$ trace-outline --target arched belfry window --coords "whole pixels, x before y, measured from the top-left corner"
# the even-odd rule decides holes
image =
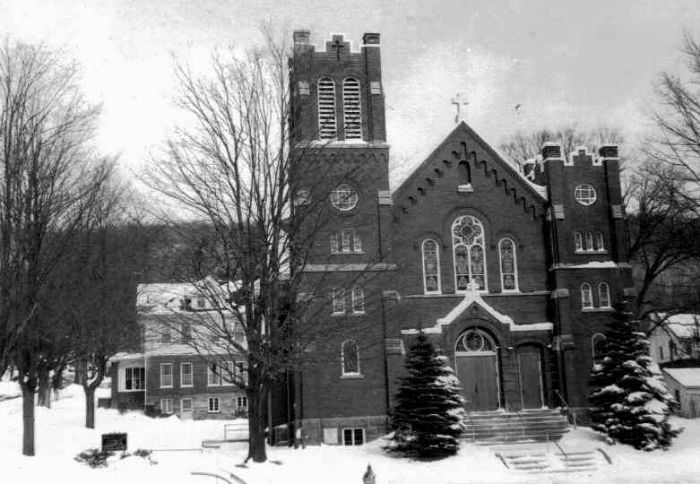
[[[583,309],[592,308],[593,306],[592,289],[589,283],[586,282],[581,285],[581,304]]]
[[[344,131],[345,139],[362,139],[361,110],[360,84],[357,79],[350,77],[344,80],[343,85],[343,109]]]
[[[470,282],[479,290],[486,290],[486,267],[484,245],[484,231],[482,223],[473,216],[465,215],[456,219],[452,226],[453,251],[455,276],[455,286],[457,291],[465,291],[471,288]]]
[[[512,239],[505,238],[500,240],[499,245],[499,250],[501,278],[502,291],[518,291],[518,286],[517,261],[516,254],[516,246]]]
[[[336,112],[336,103],[335,84],[333,80],[329,78],[321,78],[318,82],[318,107],[319,139],[333,139],[337,138]]]
[[[439,247],[436,241],[432,239],[426,239],[422,245],[422,259],[423,269],[424,291],[426,293],[440,293],[441,291],[440,269],[439,258]]]

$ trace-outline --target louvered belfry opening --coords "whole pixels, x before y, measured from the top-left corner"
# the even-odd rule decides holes
[[[343,85],[343,99],[344,121],[344,129],[345,139],[362,139],[361,115],[360,98],[360,84],[358,80],[354,78],[345,78]]]
[[[335,97],[335,84],[333,80],[328,78],[321,78],[318,83],[318,104],[319,136],[320,139],[333,139],[337,138],[336,112]]]

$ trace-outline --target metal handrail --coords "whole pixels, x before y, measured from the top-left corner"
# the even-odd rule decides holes
[[[558,390],[554,390],[554,392],[558,397],[562,405],[561,408],[564,413],[569,417],[572,424],[575,430],[577,427],[577,417],[576,412],[572,410],[562,395]]]

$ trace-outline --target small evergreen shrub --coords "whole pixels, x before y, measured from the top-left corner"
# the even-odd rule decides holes
[[[92,468],[105,467],[108,465],[107,459],[112,456],[115,455],[114,452],[106,451],[102,451],[96,448],[91,448],[93,449],[88,449],[75,456],[74,460],[86,464]]]

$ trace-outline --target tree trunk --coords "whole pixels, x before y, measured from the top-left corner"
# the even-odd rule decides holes
[[[85,394],[86,412],[86,417],[85,424],[86,428],[95,429],[95,389],[88,385],[83,385],[84,390]]]
[[[34,408],[35,384],[25,384],[21,384],[23,404],[23,455],[30,456],[35,456],[35,436],[34,432],[35,412]]]
[[[265,391],[256,392],[252,390],[249,395],[249,414],[248,418],[249,426],[249,451],[246,461],[251,459],[255,462],[266,462],[266,456],[265,428],[267,417]],[[251,385],[252,389],[257,387]]]
[[[39,377],[39,383],[37,405],[47,408],[50,408],[51,396],[51,380],[48,372],[42,372]]]

